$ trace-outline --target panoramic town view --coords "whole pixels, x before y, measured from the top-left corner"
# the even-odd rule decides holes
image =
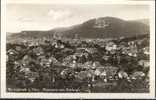
[[[150,50],[149,45],[150,35],[148,19],[126,20],[122,18],[109,16],[100,15],[94,18],[89,18],[81,23],[72,25],[67,27],[56,28],[49,30],[44,30],[40,31],[40,29],[36,30],[23,30],[19,32],[13,32],[15,33],[7,32],[6,57],[6,84],[8,92],[65,92],[98,93],[144,93],[149,92],[149,77],[150,63],[149,65]],[[54,19],[57,20],[56,16],[57,14],[51,11],[51,16],[55,16]],[[29,19],[21,19],[24,21],[29,22]],[[68,12],[62,16],[65,17]],[[73,17],[72,16],[68,16],[69,19]],[[133,10],[136,7],[132,6]],[[142,5],[140,9],[143,9]],[[38,13],[38,17],[40,17]]]

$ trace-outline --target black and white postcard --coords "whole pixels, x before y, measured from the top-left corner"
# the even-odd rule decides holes
[[[2,0],[1,41],[1,96],[4,98],[82,98],[127,98],[154,98],[155,90],[155,32],[154,1],[141,1],[115,0],[113,1],[101,0],[28,0]]]

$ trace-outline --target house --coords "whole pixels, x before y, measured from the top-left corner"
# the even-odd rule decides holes
[[[33,48],[33,52],[38,56],[44,54],[44,52],[42,48],[40,47],[36,47],[38,48]]]
[[[149,47],[145,47],[144,49],[143,47],[143,52],[145,55],[149,55],[150,54],[149,49]]]
[[[129,47],[130,45],[134,45],[136,43],[133,41],[129,41],[131,42],[128,42]]]
[[[74,72],[70,69],[65,69],[61,71],[60,74],[63,79],[66,79],[67,78],[69,73],[73,73]]]
[[[54,57],[52,56],[47,60],[51,63],[56,64],[61,63]]]
[[[22,47],[20,46],[16,46],[15,49],[17,51],[21,51],[22,49]]]
[[[35,80],[35,79],[39,77],[39,74],[36,72],[31,72],[27,75],[28,77],[28,81],[29,79],[32,84]]]
[[[95,48],[87,48],[84,50],[91,54],[96,53],[99,51]]]
[[[68,54],[75,52],[74,51],[73,49],[65,48],[60,52]]]
[[[100,75],[100,77],[104,80],[102,81],[107,82],[108,81],[106,75],[107,77],[107,75],[106,71],[103,71]]]
[[[92,66],[93,62],[91,61],[87,61],[89,62],[86,62],[83,64],[84,68],[88,69],[94,67]]]
[[[105,78],[109,80],[111,80],[115,75],[118,69],[117,67],[107,66],[102,66],[104,67],[100,67],[98,68],[94,71],[95,75],[101,77],[102,79]],[[104,81],[106,81],[105,79]]]
[[[87,79],[88,73],[87,71],[82,71],[78,73],[76,74],[78,75],[75,75],[76,78],[80,80],[82,80]]]
[[[93,63],[93,67],[95,67],[96,68],[101,66],[100,62],[96,61],[94,62]]]
[[[110,51],[110,55],[111,53],[112,55],[116,53],[116,50],[114,49]]]
[[[106,45],[105,49],[108,51],[115,50],[117,49],[117,45],[113,42],[108,42]]]
[[[82,53],[86,52],[86,48],[77,48],[76,51],[76,53]]]
[[[18,72],[23,72],[27,74],[28,73],[30,72],[30,68],[25,67],[21,67],[20,71]]]
[[[138,51],[136,48],[132,48],[128,50],[128,55],[132,57],[137,57]]]
[[[104,55],[102,58],[103,60],[108,61],[110,57],[111,56]]]
[[[137,57],[137,54],[132,52],[129,52],[128,55],[133,57]]]
[[[25,55],[22,59],[22,64],[30,64],[28,63],[34,60],[28,55]]]
[[[140,60],[138,63],[138,65],[143,66],[145,68],[149,68],[150,66],[150,62],[147,60]]]
[[[129,51],[128,50],[128,49],[124,47],[123,49],[122,47],[122,54],[123,54],[127,55]]]
[[[121,79],[126,78],[128,78],[128,74],[127,73],[123,71],[119,71],[118,73],[118,77]]]
[[[73,60],[73,55],[70,55],[66,57],[63,59],[63,65],[67,65],[71,63]]]
[[[42,60],[41,58],[40,64],[41,66],[46,67],[50,67],[51,65],[51,60],[47,59],[48,58],[43,58]]]
[[[6,52],[10,55],[18,54],[16,53],[18,52],[13,49],[10,49]]]
[[[104,72],[105,70],[108,78],[110,77],[114,77],[114,76],[116,73],[118,69],[117,67],[109,66],[105,66],[104,68]]]
[[[134,73],[130,75],[130,78],[134,80],[138,79],[142,79],[145,75],[146,74],[141,71],[138,71],[134,72]]]
[[[103,72],[99,69],[100,68],[96,69],[94,73],[95,73],[96,76],[101,76],[99,75]]]
[[[77,64],[75,60],[73,60],[72,63],[69,64],[69,67],[74,68],[78,67],[77,66]]]

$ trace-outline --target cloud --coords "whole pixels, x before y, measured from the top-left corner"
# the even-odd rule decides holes
[[[60,20],[68,18],[72,15],[71,11],[67,10],[57,10],[51,9],[50,11],[49,9],[48,16],[51,17],[53,20],[57,21],[55,20]]]

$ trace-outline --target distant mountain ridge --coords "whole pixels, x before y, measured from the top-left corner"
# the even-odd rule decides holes
[[[101,18],[97,18],[91,19],[81,24],[75,25],[70,27],[56,28],[51,30],[45,31],[23,31],[19,33],[13,34],[12,33],[11,38],[28,38],[30,37],[35,38],[50,37],[56,34],[60,36],[69,38],[73,38],[76,36],[82,38],[113,38],[134,36],[137,35],[148,34],[150,33],[149,28],[148,20],[135,20],[131,21],[123,20],[118,18],[112,17],[99,17]]]

